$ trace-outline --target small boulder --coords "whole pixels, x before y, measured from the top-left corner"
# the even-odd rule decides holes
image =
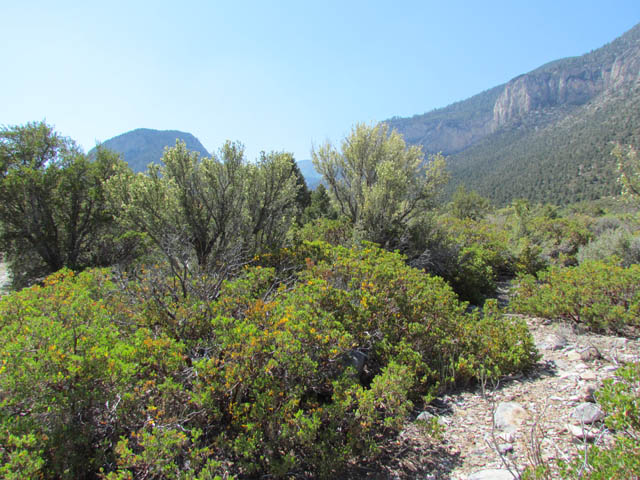
[[[567,431],[575,438],[578,440],[587,441],[591,441],[596,438],[596,434],[587,427],[572,425],[567,424],[566,427]]]
[[[593,361],[601,358],[601,355],[599,351],[594,347],[588,347],[588,348],[584,350],[580,353],[580,357],[582,361],[587,362]]]
[[[576,351],[574,350],[572,350],[567,353],[567,358],[571,361],[576,361],[581,360],[580,354]]]
[[[595,402],[594,393],[596,392],[597,388],[595,384],[596,383],[588,382],[581,385],[579,391],[579,400],[586,402]]]
[[[504,432],[500,433],[499,438],[508,443],[514,443],[515,441],[515,433],[512,431],[506,431],[508,432]]]
[[[416,418],[416,421],[428,422],[433,418],[435,418],[436,417],[432,414],[426,411],[422,411]]]
[[[567,346],[568,342],[566,338],[562,335],[553,333],[555,334],[550,334],[545,337],[540,345],[540,348],[553,351],[560,350]]]
[[[506,469],[486,469],[474,473],[468,476],[468,480],[513,480],[514,476]]]
[[[343,364],[345,368],[353,367],[357,374],[360,375],[362,374],[364,369],[365,363],[368,357],[365,353],[359,350],[354,349],[345,353],[343,357]]]
[[[578,423],[588,425],[596,422],[601,420],[605,417],[604,413],[599,406],[593,403],[585,402],[575,407],[571,415],[574,420]]]
[[[517,402],[503,402],[498,405],[494,415],[494,421],[497,428],[504,430],[516,430],[529,416],[526,410]]]

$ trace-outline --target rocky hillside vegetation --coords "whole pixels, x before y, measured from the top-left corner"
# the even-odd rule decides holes
[[[505,204],[516,198],[564,203],[596,198],[617,193],[615,163],[610,154],[615,143],[638,144],[640,128],[640,24],[614,41],[583,56],[557,60],[466,100],[438,110],[409,118],[393,118],[387,122],[404,135],[408,143],[420,145],[429,153],[442,152],[448,156],[452,175],[451,189],[462,183],[500,204]]]
[[[164,151],[161,163],[138,175],[114,152],[99,148],[93,161],[44,123],[0,130],[0,246],[11,276],[11,292],[0,298],[0,477],[10,479],[183,480],[277,478],[461,478],[502,465],[527,478],[635,478],[640,476],[638,338],[640,330],[640,168],[633,148],[620,153],[626,197],[562,207],[518,201],[497,210],[476,192],[458,190],[449,204],[438,203],[447,178],[443,156],[433,155],[425,166],[423,154],[386,125],[356,125],[339,148],[328,143],[313,151],[313,161],[327,185],[302,198],[304,181],[290,153],[264,152],[257,162],[246,161],[241,143],[226,142],[213,156],[203,158],[180,143]]]

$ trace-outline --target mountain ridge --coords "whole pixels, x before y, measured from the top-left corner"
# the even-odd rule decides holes
[[[615,193],[615,173],[611,156],[612,142],[633,143],[640,141],[640,117],[637,113],[640,79],[640,23],[615,40],[584,55],[551,61],[527,73],[519,75],[505,83],[443,108],[406,118],[394,117],[386,121],[403,135],[409,144],[421,145],[427,154],[441,152],[448,156],[452,175],[451,190],[462,182],[501,205],[521,196],[537,201],[567,202],[594,198]],[[562,187],[574,181],[578,166],[581,172],[595,172],[588,181],[578,180],[575,187],[565,192]],[[555,182],[540,170],[550,167],[552,157],[556,157],[556,173],[561,173]],[[581,138],[588,143],[594,143],[593,148],[578,148],[578,156],[572,138]],[[515,173],[521,173],[539,189],[532,191]],[[515,188],[501,184],[500,178],[506,171]],[[598,109],[610,112],[608,117],[598,113]],[[561,130],[565,138],[559,138],[557,130]]]
[[[190,133],[176,130],[158,130],[146,128],[138,128],[105,140],[100,146],[113,150],[121,154],[123,158],[135,172],[144,172],[150,162],[160,163],[165,147],[173,147],[177,140],[184,141],[189,150],[198,152],[202,156],[209,156],[208,152],[198,139]],[[95,151],[95,147],[89,152],[90,156]]]

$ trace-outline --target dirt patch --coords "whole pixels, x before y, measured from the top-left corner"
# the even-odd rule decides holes
[[[568,427],[577,423],[573,414],[579,404],[594,401],[592,393],[625,362],[640,361],[640,340],[582,332],[569,324],[528,317],[527,322],[542,356],[535,368],[528,373],[503,379],[496,384],[486,384],[469,391],[460,391],[442,397],[424,410],[436,416],[443,429],[442,439],[430,439],[417,422],[408,423],[397,440],[399,447],[392,448],[375,463],[361,466],[359,478],[406,478],[467,480],[480,470],[497,469],[508,475],[506,465],[516,474],[521,473],[525,467],[536,462],[549,463],[556,459],[568,460],[580,456],[585,444]],[[495,427],[493,419],[497,406],[504,402],[515,402],[527,411],[526,420],[518,427],[502,431]],[[605,445],[612,443],[613,435],[599,421],[592,428],[596,444]],[[353,478],[354,469],[346,478]]]

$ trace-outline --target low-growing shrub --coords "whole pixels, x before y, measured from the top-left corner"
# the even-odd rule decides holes
[[[613,331],[621,333],[640,325],[640,265],[633,265],[627,268],[621,267],[613,263],[594,261],[587,261],[581,265],[573,267],[555,267],[539,272],[537,278],[532,275],[518,276],[516,293],[511,303],[511,308],[516,312],[548,318],[560,318],[582,324],[595,331]]]
[[[148,274],[118,279],[123,290],[108,280],[106,272],[62,273],[47,279],[44,285],[0,299],[0,433],[4,447],[1,469],[8,478],[21,468],[43,478],[170,479],[212,478],[222,474],[286,476],[298,475],[335,476],[353,457],[376,455],[380,439],[398,432],[416,400],[421,401],[451,386],[526,369],[538,359],[534,345],[523,321],[503,316],[492,301],[483,311],[470,314],[444,280],[407,266],[404,257],[369,244],[355,250],[318,242],[302,244],[301,250],[280,252],[276,263],[298,264],[284,281],[277,268],[247,265],[237,277],[219,284],[213,301],[172,294],[171,279]]]
[[[144,423],[147,404],[163,404],[168,408],[184,401],[176,387],[174,376],[184,365],[180,344],[147,328],[137,328],[130,308],[117,300],[113,287],[101,272],[87,272],[76,275],[69,271],[62,271],[47,278],[43,287],[32,287],[2,298],[0,302],[0,427],[15,447],[26,455],[33,455],[28,462],[31,469],[41,465],[43,478],[91,478],[102,467],[114,461],[113,447],[121,434]],[[166,398],[162,403],[156,399],[160,396]]]
[[[194,365],[200,374],[193,387],[193,401],[207,412],[209,430],[218,430],[216,444],[247,472],[280,475],[301,468],[325,477],[339,469],[339,465],[355,455],[376,452],[376,438],[399,429],[412,402],[426,394],[434,394],[454,384],[469,382],[487,375],[494,376],[528,368],[538,358],[524,322],[503,318],[497,310],[469,316],[448,285],[441,279],[407,266],[403,257],[370,244],[358,250],[318,243],[305,246],[312,253],[293,288],[285,285],[271,295],[244,295],[246,282],[243,277],[228,283],[214,309],[220,315],[211,322],[219,346]],[[253,276],[254,267],[246,270],[246,275]],[[236,300],[239,296],[246,299],[240,305]]]
[[[424,269],[427,273],[440,276],[449,283],[462,300],[481,306],[485,299],[495,294],[496,282],[499,277],[513,274],[513,258],[508,246],[506,233],[500,231],[493,225],[483,220],[461,219],[449,216],[439,216],[430,223],[426,223],[420,232],[421,236],[411,242],[415,247],[419,246],[418,253],[410,252],[409,265]]]

